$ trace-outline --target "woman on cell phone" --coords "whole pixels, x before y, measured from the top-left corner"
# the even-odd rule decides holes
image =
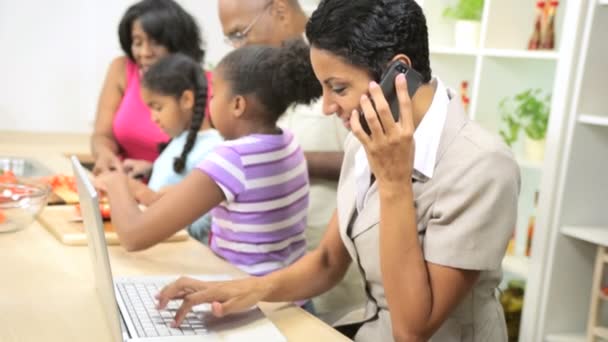
[[[501,279],[501,261],[517,217],[517,201],[520,185],[519,169],[509,149],[497,136],[486,131],[467,117],[458,96],[446,87],[440,79],[431,77],[426,21],[420,6],[413,0],[323,0],[308,22],[306,33],[311,46],[310,56],[316,76],[323,86],[324,112],[337,114],[352,132],[345,144],[345,157],[338,191],[337,208],[319,247],[289,267],[267,275],[226,282],[208,283],[184,277],[164,288],[158,296],[160,308],[175,298],[185,300],[176,315],[176,325],[180,323],[192,306],[202,302],[212,303],[213,314],[220,316],[244,310],[261,301],[292,301],[315,296],[326,291],[339,282],[350,263],[355,261],[365,279],[368,300],[363,318],[344,322],[340,330],[357,341],[508,341],[502,308],[495,295]],[[394,78],[399,115],[395,115],[378,83],[387,67],[398,60],[418,72],[422,83],[411,98],[405,76],[401,72]],[[362,127],[362,118],[368,124],[370,135]]]

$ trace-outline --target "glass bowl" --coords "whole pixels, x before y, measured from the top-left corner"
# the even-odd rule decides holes
[[[13,232],[23,229],[32,223],[32,222],[45,206],[47,202],[47,198],[50,192],[50,188],[48,185],[39,183],[0,183],[0,233]]]

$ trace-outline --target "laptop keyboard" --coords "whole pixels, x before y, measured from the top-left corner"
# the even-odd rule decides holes
[[[177,336],[188,335],[200,335],[208,333],[206,327],[200,313],[189,312],[179,328],[172,328],[171,324],[182,301],[171,301],[165,310],[156,310],[156,301],[154,297],[160,290],[164,284],[147,283],[117,283],[116,285],[126,306],[131,319],[139,337]]]

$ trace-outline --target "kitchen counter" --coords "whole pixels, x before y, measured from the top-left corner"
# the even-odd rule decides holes
[[[0,252],[1,288],[3,293],[0,297],[0,341],[110,341],[111,339],[94,285],[92,268],[87,247],[76,247],[63,245],[38,223],[34,223],[20,232],[0,234]],[[187,242],[163,243],[142,252],[129,253],[119,246],[109,248],[114,275],[170,275],[193,274],[229,274],[235,276],[243,276],[242,272],[213,254],[211,250],[190,238]],[[71,174],[71,168],[65,153],[88,154],[88,136],[73,134],[48,134],[9,132],[0,132],[0,155],[34,158],[56,173]],[[320,320],[292,304],[284,303],[261,303],[260,307],[290,341],[338,341],[347,339]]]

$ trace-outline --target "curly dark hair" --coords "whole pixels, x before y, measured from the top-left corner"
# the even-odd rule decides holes
[[[198,133],[202,125],[205,115],[205,110],[207,106],[207,96],[208,88],[207,79],[201,67],[191,58],[184,54],[178,53],[169,55],[161,59],[150,68],[143,76],[142,85],[152,91],[179,99],[185,90],[192,90],[195,95],[195,101],[193,113],[187,137],[186,143],[180,155],[174,159],[173,169],[177,173],[182,173],[186,165],[187,157],[194,145]]]
[[[379,81],[384,70],[395,55],[404,54],[410,58],[413,68],[421,74],[424,82],[429,82],[431,78],[431,71],[429,57],[428,36],[426,20],[421,8],[414,0],[322,0],[318,7],[313,13],[306,27],[307,38],[314,47],[328,51],[342,58],[352,65],[366,69],[374,80]]]
[[[172,0],[142,0],[128,8],[120,22],[118,30],[119,38],[121,47],[125,54],[134,62],[134,57],[131,49],[132,43],[132,28],[134,20],[140,20],[142,27],[146,34],[152,38],[157,42],[168,49],[170,53],[175,53],[180,52],[186,54],[199,63],[203,63],[205,52],[202,47],[203,43],[199,27],[195,19],[178,4]]]
[[[291,104],[308,104],[322,95],[322,88],[313,71],[309,55],[309,46],[301,39],[285,41],[280,48],[267,46],[256,45],[243,47],[235,50],[222,59],[215,71],[220,74],[228,83],[231,89],[232,95],[253,95],[264,108],[269,115],[267,122],[275,123]]]

